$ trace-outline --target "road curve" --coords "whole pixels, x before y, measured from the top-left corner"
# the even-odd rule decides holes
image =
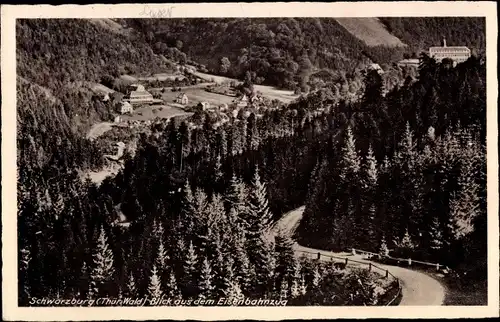
[[[443,305],[445,296],[445,289],[442,284],[433,278],[423,273],[413,270],[397,266],[388,265],[372,262],[375,265],[385,270],[387,270],[399,279],[402,287],[402,299],[399,305],[404,306],[438,306]],[[281,230],[285,234],[292,236],[300,221],[305,207],[302,206],[285,214],[273,227],[274,234]],[[330,255],[348,258],[368,263],[371,262],[360,257],[349,256],[345,253],[337,253],[305,247],[296,243],[295,248],[300,256],[304,251],[324,255]]]

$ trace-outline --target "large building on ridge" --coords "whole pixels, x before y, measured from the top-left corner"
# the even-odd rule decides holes
[[[462,63],[469,59],[471,55],[471,51],[468,47],[462,46],[452,46],[448,47],[446,44],[446,39],[443,39],[443,43],[441,47],[430,47],[429,52],[429,56],[433,58],[438,62],[440,62],[446,58],[453,60],[454,64]]]

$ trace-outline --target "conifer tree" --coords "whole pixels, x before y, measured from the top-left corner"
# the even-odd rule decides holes
[[[230,208],[233,208],[239,216],[238,220],[240,225],[244,225],[244,218],[247,214],[247,200],[248,200],[246,188],[244,183],[233,173],[229,186],[229,190],[226,196],[226,199]]]
[[[441,230],[439,221],[437,217],[434,217],[429,228],[430,246],[433,251],[440,251],[443,246],[443,239],[442,232]]]
[[[129,278],[127,282],[126,288],[126,292],[127,296],[134,298],[137,297],[137,289],[135,280],[133,275],[131,271],[129,274]]]
[[[239,285],[238,281],[234,281],[230,283],[230,286],[228,290],[227,291],[226,297],[230,303],[233,303],[238,300],[244,299],[244,296],[242,291]]]
[[[275,239],[275,253],[277,254],[276,271],[278,279],[282,279],[286,275],[292,275],[295,265],[296,261],[293,247],[294,243],[292,239],[284,233],[280,231]]]
[[[106,289],[114,277],[114,265],[113,254],[109,247],[107,239],[106,234],[103,227],[101,225],[100,233],[97,242],[97,247],[95,252],[93,255],[93,268],[91,274],[91,280],[92,294],[97,295],[106,294]]]
[[[288,300],[288,296],[289,292],[288,288],[289,288],[288,282],[286,278],[283,278],[282,283],[281,281],[280,292],[280,300]]]
[[[232,287],[233,287],[233,283],[237,283],[237,279],[234,274],[233,269],[234,261],[231,256],[227,256],[227,260],[223,263],[224,270],[223,271],[221,275],[220,273],[221,278],[221,282],[222,282],[219,288],[220,292],[218,293],[223,295],[228,296],[229,292],[230,292]]]
[[[300,295],[304,296],[307,292],[307,286],[306,284],[304,275],[301,276],[299,291]]]
[[[236,232],[236,235],[234,243],[234,251],[235,267],[234,271],[238,280],[242,290],[248,290],[251,285],[250,261],[249,261],[245,246],[246,242],[245,235],[241,229]]]
[[[383,236],[380,243],[379,250],[379,254],[383,256],[387,256],[389,255],[389,251],[385,238],[385,236]]]
[[[182,296],[178,287],[174,272],[172,271],[171,270],[168,281],[166,285],[166,295],[174,301],[183,299],[182,298]]]
[[[185,232],[186,236],[191,235],[194,229],[195,222],[194,221],[194,214],[196,211],[194,203],[194,198],[189,181],[186,180],[183,190],[184,195],[182,202],[182,213],[184,218],[179,221],[184,223]]]
[[[165,268],[166,268],[169,257],[167,254],[163,241],[160,241],[158,248],[158,251],[156,259],[156,264],[159,269],[160,274],[161,276],[161,272],[164,272]]]
[[[252,184],[252,189],[250,197],[250,201],[249,212],[247,219],[248,234],[248,238],[254,238],[259,235],[263,232],[267,231],[270,225],[272,217],[268,207],[267,192],[265,185],[260,179],[258,167],[256,167]]]
[[[153,234],[156,240],[160,241],[163,239],[164,229],[162,223],[157,221],[155,218],[153,221]]]
[[[356,143],[350,126],[348,126],[346,134],[347,135],[345,141],[344,145],[341,150],[342,154],[342,170],[340,174],[340,177],[343,182],[353,179],[349,175],[357,174],[359,172],[360,168],[361,161],[356,148]]]
[[[148,288],[148,294],[149,298],[156,299],[158,299],[162,297],[163,293],[161,286],[161,279],[156,268],[156,265],[154,265],[152,271]]]
[[[191,277],[195,276],[196,268],[198,261],[198,257],[194,248],[192,241],[190,241],[189,247],[187,251],[184,267],[184,271],[186,275],[187,276]]]
[[[205,258],[202,264],[201,275],[200,273],[199,290],[199,297],[204,299],[211,298],[214,294],[213,276],[212,269],[210,263],[207,258]]]
[[[315,266],[313,271],[312,282],[313,289],[318,289],[322,280],[322,277],[319,270],[318,266]]]
[[[30,295],[30,289],[28,279],[29,275],[28,271],[30,267],[31,257],[31,253],[29,249],[30,248],[25,247],[20,250],[21,255],[19,267],[20,273],[20,277],[19,279],[21,283],[20,286],[22,289],[22,301],[23,303],[27,301],[29,301]]]

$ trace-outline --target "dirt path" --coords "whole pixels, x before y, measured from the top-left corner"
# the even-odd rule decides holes
[[[385,265],[372,262],[377,266],[385,270],[386,269],[400,280],[402,287],[402,299],[399,305],[406,306],[438,306],[444,304],[445,293],[445,289],[442,284],[435,279],[423,273],[401,267],[389,265]],[[275,225],[273,229],[274,233],[280,230],[290,236],[292,236],[300,221],[305,207],[302,206],[284,215]],[[370,261],[364,259],[360,256],[354,256],[344,253],[335,253],[306,247],[296,244],[295,246],[299,256],[306,252],[324,255],[329,255],[353,259],[363,262],[369,263]]]

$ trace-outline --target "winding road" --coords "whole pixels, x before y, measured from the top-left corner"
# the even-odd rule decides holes
[[[442,284],[433,278],[423,273],[413,270],[397,266],[388,265],[372,262],[375,265],[388,271],[399,279],[402,287],[402,299],[399,305],[404,306],[438,306],[443,305],[445,296],[445,289]],[[279,231],[291,237],[302,218],[305,206],[302,206],[285,214],[273,227],[273,235]],[[352,255],[345,253],[337,253],[305,247],[295,243],[295,248],[299,257],[305,252],[326,255],[322,257],[326,260],[328,255],[352,259],[363,262],[370,263],[370,261],[362,258],[361,256]]]

